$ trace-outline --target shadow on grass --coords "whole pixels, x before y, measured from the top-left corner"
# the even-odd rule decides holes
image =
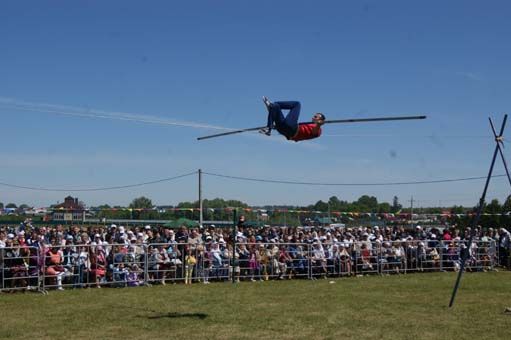
[[[151,319],[173,318],[191,318],[198,319],[202,320],[208,317],[208,315],[204,313],[185,313],[171,312],[173,313],[168,312],[170,313],[165,313],[149,316],[139,316],[137,317]]]
[[[130,306],[124,306],[118,305],[120,306],[116,306],[122,310],[127,308],[136,310],[148,313],[152,313],[155,315],[138,315],[135,317],[142,318],[151,319],[174,318],[188,318],[204,320],[208,317],[208,314],[199,312],[193,313],[186,313],[174,312],[162,313],[159,311],[152,309],[147,309],[142,307]]]

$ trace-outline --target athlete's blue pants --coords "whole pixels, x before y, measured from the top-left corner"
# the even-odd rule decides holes
[[[272,129],[274,127],[280,133],[289,139],[293,137],[296,133],[298,128],[298,119],[299,119],[301,104],[297,101],[281,101],[272,103],[268,110],[268,120],[267,124],[268,128]],[[282,110],[289,110],[288,114],[284,117]]]

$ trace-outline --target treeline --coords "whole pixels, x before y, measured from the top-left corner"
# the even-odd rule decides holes
[[[230,221],[233,217],[232,211],[226,208],[241,208],[248,221],[255,222],[269,222],[278,224],[293,225],[300,224],[307,219],[316,220],[328,217],[330,212],[361,212],[384,213],[398,212],[403,208],[396,196],[391,204],[386,202],[379,203],[376,197],[365,195],[355,201],[351,202],[341,200],[334,195],[325,202],[321,200],[313,204],[305,206],[279,205],[269,205],[258,207],[250,207],[247,203],[237,200],[226,200],[219,198],[203,200],[203,220]],[[127,211],[126,207],[103,205],[91,208],[91,210],[98,210],[97,217],[111,219],[175,219],[183,217],[195,220],[199,220],[199,201],[189,202],[181,202],[175,206],[160,206],[155,208],[151,200],[145,197],[139,197],[132,201]],[[308,213],[290,213],[285,210],[306,211]],[[166,210],[175,208],[183,210]],[[342,222],[340,216],[338,221]]]
[[[330,197],[327,201],[320,200],[313,204],[305,206],[277,205],[269,205],[258,207],[250,207],[247,203],[237,200],[226,200],[219,198],[203,200],[203,220],[232,220],[233,214],[228,208],[236,207],[244,209],[243,213],[249,221],[260,221],[277,224],[293,225],[302,224],[306,219],[317,220],[324,220],[328,217],[336,217],[338,222],[349,223],[351,219],[331,213],[332,212],[389,213],[411,213],[410,208],[404,208],[398,197],[394,196],[392,203],[378,201],[375,196],[364,195],[352,202],[341,200],[335,196]],[[123,207],[112,207],[104,205],[90,209],[108,209],[97,212],[97,217],[102,218],[133,219],[155,219],[170,220],[183,217],[195,220],[199,220],[199,202],[181,202],[175,206],[162,206],[155,208],[151,200],[145,197],[140,197],[133,200],[129,206],[130,210]],[[455,214],[441,219],[443,222],[465,226],[470,224],[478,207],[451,206],[453,207],[443,207],[415,208],[413,212],[420,214]],[[496,198],[483,207],[483,214],[491,214],[481,216],[481,223],[485,225],[501,225],[510,223],[511,219],[507,213],[511,212],[511,197],[508,197],[502,205]],[[290,213],[285,210],[306,211],[308,213]],[[184,209],[182,210],[166,210],[171,208]],[[135,210],[137,209],[150,209],[148,210]],[[109,210],[115,208],[120,210]]]
[[[352,212],[386,213],[396,213],[400,211],[402,207],[397,196],[394,196],[392,204],[385,202],[379,203],[376,197],[372,196],[364,195],[357,200],[352,202],[341,200],[335,196],[330,197],[328,201],[325,202],[321,200],[312,205],[307,206],[306,209],[311,210],[328,212],[329,211]]]
[[[229,208],[242,208],[247,220],[286,225],[295,225],[302,224],[306,219],[328,221],[328,217],[337,218],[337,222],[348,223],[353,219],[345,216],[339,216],[336,212],[352,212],[380,214],[385,213],[410,213],[410,207],[403,207],[396,195],[391,203],[379,202],[375,196],[364,195],[351,202],[332,196],[326,201],[320,200],[313,204],[305,206],[279,205],[269,205],[258,207],[250,207],[247,203],[237,200],[226,200],[219,198],[203,200],[203,219],[211,221],[221,221],[232,220],[233,216],[232,212]],[[199,220],[199,202],[181,202],[175,206],[155,206],[150,198],[144,197],[138,197],[133,200],[128,207],[104,205],[89,208],[97,218],[116,219],[151,220],[172,220],[183,217],[194,220]],[[414,214],[444,214],[452,216],[441,217],[442,222],[464,226],[471,224],[478,207],[451,206],[453,207],[420,207],[413,210]],[[484,205],[480,223],[485,226],[492,226],[509,225],[511,221],[511,195],[502,204],[496,199]],[[0,208],[28,208],[27,204],[17,207],[12,203],[6,205],[0,204]],[[364,217],[368,220],[375,217]],[[288,212],[290,210],[303,212]],[[359,217],[355,222],[361,222]]]
[[[199,208],[199,201],[189,202],[181,202],[175,206],[161,206],[155,207],[150,199],[145,197],[139,197],[132,201],[128,208],[117,206],[111,207],[107,204],[89,208],[92,210],[99,210],[97,214],[97,218],[118,219],[136,219],[149,220],[153,219],[170,220],[180,218],[186,218],[194,220],[199,220],[199,212],[195,210]],[[204,220],[232,220],[232,213],[224,209],[232,207],[243,208],[249,208],[246,203],[236,200],[225,200],[220,198],[216,198],[211,200],[203,199],[203,216]],[[184,210],[166,210],[175,208]],[[148,209],[146,210],[136,210],[138,209]]]

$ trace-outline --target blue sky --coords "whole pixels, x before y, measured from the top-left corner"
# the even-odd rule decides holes
[[[503,1],[435,1],[421,2],[399,1],[190,1],[186,2],[84,1],[25,1],[0,4],[0,135],[1,151],[0,181],[18,185],[58,188],[90,188],[128,184],[183,174],[197,170],[236,176],[331,183],[391,182],[479,176],[487,174],[493,146],[487,119],[491,114],[500,126],[501,115],[511,107],[511,48],[509,43],[511,3]],[[351,201],[363,194],[375,195],[380,201],[391,201],[396,194],[403,203],[413,195],[421,206],[456,204],[475,205],[482,190],[482,181],[446,184],[381,187],[319,187],[266,184],[236,181],[204,176],[204,195],[208,198],[219,197],[242,200],[250,204],[308,204],[334,195]],[[283,138],[246,134],[198,142],[195,138],[218,130],[195,127],[199,125],[240,128],[263,125],[266,113],[260,97],[264,94],[273,100],[299,100],[302,104],[302,120],[309,120],[313,112],[320,111],[333,119],[427,113],[427,121],[419,121],[327,126],[321,139],[299,143],[286,142]],[[82,193],[68,192],[89,204],[128,204],[135,196],[146,195],[159,205],[197,199],[197,181],[195,175],[167,183],[126,190]],[[0,187],[0,202],[26,203],[43,206],[62,200],[66,193],[32,191]],[[102,113],[158,117],[160,124],[70,116],[49,111]],[[505,179],[497,178],[490,185],[489,198],[505,199],[510,189]],[[497,162],[495,173],[503,174],[503,166]],[[161,124],[179,121],[186,127]],[[31,110],[20,110],[19,105],[30,106]]]

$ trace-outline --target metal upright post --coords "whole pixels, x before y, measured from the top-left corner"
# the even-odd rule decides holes
[[[236,247],[237,227],[237,210],[235,207],[233,210],[233,223],[232,244],[232,256],[231,260],[232,272],[232,283],[236,283],[235,266],[236,257],[235,259]]]
[[[144,253],[144,258],[143,256],[144,264],[144,283],[143,281],[144,286],[150,286],[149,281],[149,270],[148,268],[149,264],[148,255],[149,257],[148,251],[148,247],[147,245],[143,245]]]
[[[198,171],[198,180],[199,200],[199,224],[202,228],[203,226],[203,209],[202,190],[202,171],[200,168]]]
[[[414,199],[413,201],[413,196],[411,196],[411,201],[410,199],[411,204],[410,209],[410,217],[412,229],[414,227],[413,218],[413,205]]]

